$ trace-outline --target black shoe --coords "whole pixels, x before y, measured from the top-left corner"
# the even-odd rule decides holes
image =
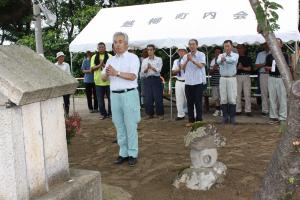
[[[147,120],[149,120],[154,118],[154,116],[153,115],[149,115],[144,118]]]
[[[117,143],[117,139],[116,139],[111,142],[113,143]]]
[[[107,117],[108,116],[102,115],[100,116],[100,120],[105,120]]]
[[[241,115],[243,113],[241,112],[236,112],[236,115]]]
[[[263,113],[261,113],[263,117],[268,117],[270,115],[267,113],[261,112]]]
[[[175,120],[177,121],[182,120],[186,117],[176,117]]]
[[[270,121],[267,123],[272,125],[273,124],[278,124],[280,121],[276,118],[270,118]]]
[[[114,164],[121,164],[129,159],[127,158],[129,157],[124,157],[120,156],[117,158],[118,159],[114,161]]]
[[[137,158],[136,158],[129,156],[128,161],[128,163],[130,167],[134,167],[137,162]]]
[[[251,117],[253,117],[252,113],[250,112],[248,112],[247,111],[246,116]]]

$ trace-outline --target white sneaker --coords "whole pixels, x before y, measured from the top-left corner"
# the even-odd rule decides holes
[[[214,118],[215,117],[219,116],[220,112],[221,111],[217,110],[213,113]]]
[[[223,113],[221,109],[220,114],[220,116],[223,117]]]

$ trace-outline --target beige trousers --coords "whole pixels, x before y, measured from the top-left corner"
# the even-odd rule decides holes
[[[236,77],[221,77],[220,80],[220,101],[221,105],[224,104],[236,104],[237,94],[237,82]]]
[[[245,102],[245,111],[246,113],[250,113],[251,111],[251,80],[249,75],[237,75],[237,97],[236,112],[242,112],[242,103],[241,101],[242,97],[242,93],[244,94]]]
[[[268,82],[269,74],[260,74],[260,88],[261,92],[262,106],[262,113],[269,113],[269,105],[268,88]]]
[[[277,78],[270,76],[269,75],[268,84],[269,93],[270,105],[270,110],[269,114],[270,118],[276,118],[280,120],[286,120],[287,116],[287,96],[285,87],[282,79],[281,78]],[[279,110],[278,107],[278,103],[279,105]]]

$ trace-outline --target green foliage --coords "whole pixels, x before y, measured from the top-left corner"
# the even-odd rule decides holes
[[[191,131],[195,131],[196,130],[200,127],[204,127],[202,126],[206,125],[206,123],[202,121],[196,121],[198,122],[194,122],[192,126]]]
[[[256,11],[256,15],[258,23],[263,31],[272,32],[273,32],[279,29],[281,27],[277,23],[279,16],[276,12],[279,8],[283,9],[283,8],[280,4],[273,2],[268,1],[270,0],[259,0],[259,4],[257,6]]]
[[[9,2],[9,0],[1,0],[0,3],[0,8],[3,7],[5,7]]]
[[[73,14],[75,15],[71,17],[71,21],[81,30],[86,26],[95,15],[95,14],[99,12],[100,8],[101,7],[95,6],[85,6],[82,10],[78,10]]]

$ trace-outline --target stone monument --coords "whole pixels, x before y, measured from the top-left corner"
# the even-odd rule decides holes
[[[219,134],[216,127],[210,124],[206,125],[199,123],[195,123],[193,127],[189,133],[185,137],[185,146],[189,146],[190,148],[191,167],[185,169],[178,174],[173,184],[177,189],[183,184],[188,188],[194,190],[209,190],[214,184],[222,182],[226,173],[227,168],[222,162],[218,162],[217,159],[218,158],[217,147],[221,147],[225,146],[226,140],[224,137]]]
[[[47,200],[69,199],[76,200],[102,200],[100,185],[101,183],[100,173],[96,172],[81,170],[69,170],[68,153],[67,149],[65,123],[62,94],[73,94],[76,89],[78,83],[75,79],[58,68],[53,64],[34,52],[28,48],[22,46],[12,45],[12,46],[0,46],[0,163],[0,200]]]

